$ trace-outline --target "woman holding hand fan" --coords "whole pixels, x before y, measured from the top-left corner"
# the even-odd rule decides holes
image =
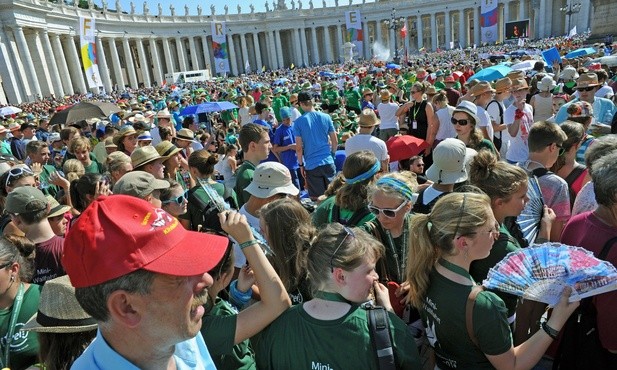
[[[408,254],[407,277],[410,287],[410,303],[419,310],[426,329],[428,339],[435,352],[436,366],[441,369],[531,369],[540,359],[579,303],[568,303],[570,288],[564,291],[549,320],[541,325],[543,329],[519,346],[513,347],[506,306],[503,301],[492,292],[480,291],[475,298],[469,296],[476,284],[469,272],[471,262],[489,257],[494,241],[498,239],[500,226],[491,208],[491,202],[489,196],[473,193],[452,193],[441,198],[428,215],[419,214],[412,218],[410,229],[412,243]],[[467,300],[471,298],[469,323],[467,323]]]

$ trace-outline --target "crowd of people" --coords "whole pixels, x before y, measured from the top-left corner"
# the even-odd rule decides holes
[[[103,96],[79,95],[21,104],[22,113],[4,118],[0,130],[0,294],[1,368],[78,369],[305,369],[549,369],[552,363],[564,370],[562,337],[574,334],[562,330],[579,302],[569,302],[570,287],[546,316],[547,306],[502,292],[478,289],[492,268],[509,253],[549,241],[582,247],[596,254],[617,237],[617,120],[613,82],[617,80],[616,68],[580,58],[547,65],[535,57],[535,51],[557,46],[563,53],[583,45],[586,37],[541,39],[527,45],[527,55],[512,53],[521,47],[503,45],[416,55],[395,68],[375,60],[346,65],[293,69],[190,84],[120,91]],[[617,365],[616,292],[608,292],[593,298],[604,367]],[[53,115],[87,99],[116,103],[119,111],[109,116],[57,123]],[[472,75],[501,61],[508,52],[510,58],[536,61],[532,69],[514,71],[492,81],[480,81]],[[543,206],[533,239],[522,231],[516,217],[530,208],[530,187],[538,186]],[[230,101],[238,107],[215,113],[184,114],[184,108],[209,101]],[[394,142],[414,138],[415,151],[402,154]],[[600,54],[611,53],[612,45],[594,45]],[[616,247],[605,258],[617,265]]]

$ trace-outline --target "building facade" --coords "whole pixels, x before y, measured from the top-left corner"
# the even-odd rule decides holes
[[[88,91],[79,51],[79,17],[92,17],[96,19],[96,46],[99,69],[105,90],[159,86],[167,73],[211,68],[213,64],[211,21],[224,21],[226,27],[231,74],[236,75],[255,70],[312,65],[343,60],[343,45],[346,41],[345,11],[360,10],[365,46],[361,58],[372,58],[376,45],[394,53],[396,39],[397,48],[412,53],[421,49],[432,50],[480,45],[480,0],[385,0],[374,2],[342,1],[333,7],[315,7],[312,0],[280,1],[273,8],[268,5],[265,12],[256,12],[251,4],[245,9],[216,8],[191,10],[186,6],[178,13],[172,6],[168,15],[160,8],[152,10],[145,1],[142,9],[122,9],[118,0],[112,10],[104,0],[101,6],[90,5],[90,9],[42,0],[0,0],[0,76],[1,82],[0,103],[18,103],[52,95],[57,97]],[[503,38],[504,22],[529,19],[532,39],[565,34],[574,24],[581,33],[589,28],[593,5],[588,1],[582,1],[581,12],[568,16],[561,10],[570,0],[499,0],[499,32]],[[408,29],[407,38],[398,38],[400,28],[389,27],[384,21],[392,19],[394,9]]]

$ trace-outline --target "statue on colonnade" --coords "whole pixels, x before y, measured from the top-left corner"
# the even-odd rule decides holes
[[[237,13],[240,14],[241,14],[241,7],[238,3],[237,8]]]
[[[254,14],[255,9],[253,4],[252,3],[249,5],[250,11],[251,12],[249,13]]]
[[[228,15],[229,11],[229,8],[227,4],[224,6],[224,14],[227,15]]]
[[[313,9],[314,8],[313,1],[314,0],[309,0],[309,9]]]
[[[301,10],[302,10],[303,4],[302,6],[302,1],[300,0],[298,0],[298,9]]]
[[[211,11],[211,15],[214,16],[215,14],[215,6],[212,4],[210,7]]]
[[[149,8],[146,0],[145,2],[144,0],[143,5],[143,14],[145,15],[149,15]]]
[[[121,5],[119,0],[116,0],[115,5],[117,13],[121,13],[122,11]]]
[[[293,0],[291,0],[291,4],[292,10],[295,10],[295,1]]]
[[[175,16],[175,6],[174,8],[173,4],[170,4],[169,8],[170,10],[171,16]]]
[[[131,1],[130,4],[130,13],[131,15],[135,14],[135,6],[134,2]]]
[[[202,8],[200,4],[198,4],[197,7],[197,12],[200,17],[202,14],[203,9]]]
[[[266,1],[265,5],[266,11],[266,12],[270,12],[270,6],[268,2]]]
[[[185,4],[184,8],[185,12],[185,16],[188,16],[189,14],[189,8],[187,4]]]
[[[104,0],[102,2],[102,10],[104,13],[107,12],[108,6],[107,2],[108,1]]]

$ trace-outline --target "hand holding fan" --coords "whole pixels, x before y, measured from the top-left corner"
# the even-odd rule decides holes
[[[524,237],[530,245],[534,244],[536,238],[539,232],[541,222],[544,211],[544,203],[540,187],[536,176],[530,176],[528,182],[527,196],[529,200],[521,213],[517,218],[517,222],[520,227]]]
[[[617,289],[617,270],[611,263],[598,259],[590,252],[582,248],[563,245],[558,243],[545,243],[509,253],[505,258],[489,271],[487,278],[483,283],[485,287],[502,291],[531,300],[546,303],[552,306],[558,303],[563,289],[567,286],[572,287],[571,302]]]

